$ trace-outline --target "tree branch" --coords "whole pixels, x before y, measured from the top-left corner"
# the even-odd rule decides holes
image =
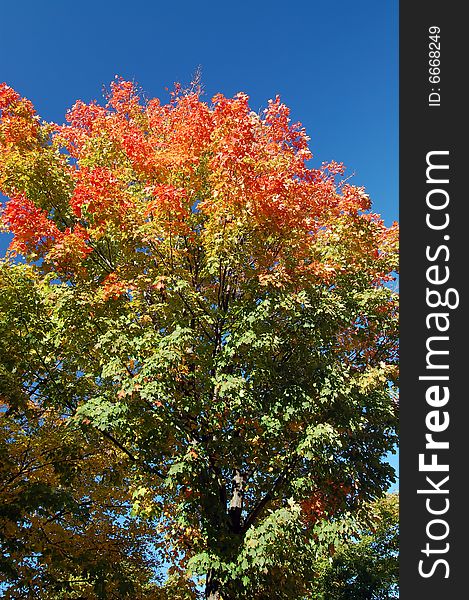
[[[243,535],[254,523],[262,511],[274,497],[277,491],[286,480],[298,461],[298,457],[295,457],[290,464],[285,467],[275,480],[271,488],[258,503],[247,517],[242,528]]]

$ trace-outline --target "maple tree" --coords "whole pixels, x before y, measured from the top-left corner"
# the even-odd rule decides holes
[[[201,99],[200,90],[175,88],[167,105],[156,99],[144,100],[134,84],[118,79],[111,84],[106,106],[76,101],[63,126],[42,121],[29,101],[5,84],[0,87],[0,189],[7,198],[2,215],[3,226],[14,236],[3,270],[12,277],[18,312],[26,288],[34,289],[35,302],[21,310],[33,321],[19,319],[17,346],[30,362],[6,381],[8,404],[21,393],[40,410],[51,409],[83,438],[84,452],[95,435],[121,456],[121,492],[131,496],[134,516],[152,523],[159,554],[170,566],[171,576],[187,583],[187,594],[200,593],[189,583],[203,577],[205,598],[268,598],[309,598],[315,577],[314,558],[354,532],[365,505],[382,494],[393,477],[393,470],[383,459],[397,441],[397,297],[388,284],[397,268],[397,224],[389,227],[372,211],[368,194],[344,177],[344,165],[334,162],[313,169],[306,130],[290,121],[288,108],[276,97],[260,115],[251,110],[245,93],[229,99],[218,93],[209,104]],[[15,265],[15,255],[22,255],[31,266]],[[104,452],[98,462],[113,459]]]

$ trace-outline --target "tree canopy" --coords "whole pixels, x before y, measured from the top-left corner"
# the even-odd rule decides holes
[[[7,562],[0,566],[12,581],[23,567],[37,572],[38,560],[52,579],[76,536],[82,549],[103,544],[103,576],[91,577],[96,595],[125,598],[126,576],[143,590],[153,563],[141,541],[150,535],[155,551],[186,598],[198,596],[197,577],[203,578],[205,598],[307,598],[316,582],[315,559],[357,531],[368,503],[383,495],[393,478],[393,470],[383,459],[397,441],[397,298],[390,285],[397,267],[397,226],[388,227],[372,209],[368,195],[344,176],[344,165],[333,162],[312,169],[308,138],[300,123],[291,124],[288,108],[276,97],[260,115],[250,109],[246,94],[203,101],[199,89],[175,88],[167,104],[144,98],[135,85],[119,79],[111,83],[106,105],[77,101],[61,126],[41,120],[30,102],[4,83],[0,88],[0,189],[7,198],[2,214],[3,227],[14,237],[1,269],[2,385],[0,390],[9,470],[5,489]],[[73,554],[66,570],[79,579],[96,568]],[[12,527],[20,532],[20,547],[8,546]],[[54,551],[54,535],[59,535],[59,550]],[[152,594],[164,593],[155,582]],[[110,582],[99,591],[99,580]]]

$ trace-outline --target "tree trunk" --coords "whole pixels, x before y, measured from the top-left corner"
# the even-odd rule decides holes
[[[206,590],[206,594],[205,598],[208,600],[220,600],[221,597],[219,591],[217,590],[213,590],[209,592],[210,591]],[[208,592],[208,596],[207,594]]]
[[[241,519],[243,506],[245,479],[243,475],[239,469],[235,469],[233,474],[232,483],[232,495],[228,508],[229,524],[231,532],[239,536],[242,530],[242,524]],[[206,577],[205,593],[204,595],[206,600],[218,600],[222,599],[220,582],[217,578],[217,573],[211,568]],[[224,600],[228,600],[224,594],[223,596]]]
[[[216,576],[213,570],[210,570],[206,577],[205,596],[206,600],[220,600],[221,596],[220,595],[220,589],[219,591],[220,586],[219,582],[216,580]]]
[[[233,480],[233,492],[229,507],[229,513],[232,531],[237,534],[241,533],[242,526],[241,519],[244,495],[244,478],[239,469],[235,469]]]

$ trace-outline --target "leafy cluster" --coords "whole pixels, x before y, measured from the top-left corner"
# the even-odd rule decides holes
[[[399,499],[397,494],[390,494],[375,502],[370,508],[374,512],[371,528],[361,530],[358,539],[339,544],[333,557],[328,559],[324,557],[317,561],[318,574],[311,599],[318,600],[391,600],[399,598],[398,586],[399,582],[399,524],[398,503]]]

